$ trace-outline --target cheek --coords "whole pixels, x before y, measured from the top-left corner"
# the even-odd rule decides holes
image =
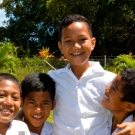
[[[27,112],[31,111],[34,107],[30,105],[25,104],[24,103],[22,107],[24,111],[25,110]]]
[[[16,110],[17,108],[19,110],[21,107],[21,101],[17,103],[15,103]]]
[[[113,107],[118,106],[120,105],[120,102],[117,97],[114,97],[110,98],[110,99],[112,106],[115,106]]]
[[[48,107],[44,107],[43,110],[43,111],[47,113],[47,114],[50,113],[51,109],[51,106],[46,106]]]

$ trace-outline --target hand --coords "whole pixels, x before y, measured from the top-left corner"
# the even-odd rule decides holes
[[[118,124],[117,123],[117,128],[122,129],[120,132],[114,134],[117,135],[135,135],[135,122],[126,122],[128,123]]]

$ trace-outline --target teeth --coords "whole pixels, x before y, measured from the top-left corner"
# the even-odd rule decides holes
[[[79,55],[83,53],[81,53],[73,53],[73,55]]]
[[[10,112],[10,110],[3,110],[3,112]]]
[[[105,98],[109,100],[109,99],[105,94]]]
[[[35,118],[41,118],[43,116],[32,116]]]

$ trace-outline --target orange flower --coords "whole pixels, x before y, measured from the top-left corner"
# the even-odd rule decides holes
[[[50,49],[46,47],[45,49],[43,46],[42,50],[39,50],[39,57],[42,58],[48,59],[46,58],[50,57],[54,57],[52,58],[56,57],[52,54],[54,54],[54,52],[50,54]]]

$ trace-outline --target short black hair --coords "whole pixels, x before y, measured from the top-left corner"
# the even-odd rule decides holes
[[[55,93],[56,89],[55,87],[55,83],[51,77],[45,73],[40,73],[37,72],[30,74],[25,77],[22,81],[21,83],[22,95],[23,101],[27,95],[31,92],[35,91],[39,92],[37,91],[48,91],[50,95],[52,101],[53,101],[55,97]]]
[[[73,14],[66,16],[61,22],[59,29],[59,41],[61,41],[62,33],[62,29],[68,26],[74,22],[85,22],[87,26],[91,37],[93,37],[92,30],[92,25],[89,21],[88,19],[81,15],[77,14]]]
[[[121,100],[124,101],[130,102],[135,104],[135,69],[131,68],[127,68],[123,69],[120,73],[122,79],[123,85],[121,92],[122,92],[123,96]]]
[[[18,87],[20,91],[20,94],[22,92],[21,89],[20,83],[19,82],[16,77],[15,77],[12,75],[8,73],[0,73],[0,81],[5,80],[9,80],[15,83]]]

